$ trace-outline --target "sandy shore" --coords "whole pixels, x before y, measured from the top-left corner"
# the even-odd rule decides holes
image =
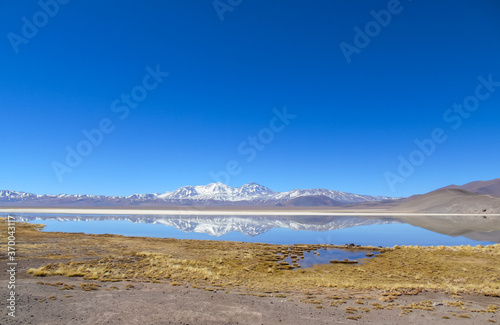
[[[450,213],[423,213],[401,212],[392,212],[372,210],[359,210],[355,211],[349,210],[332,210],[330,211],[314,209],[278,209],[271,209],[267,210],[261,209],[224,209],[222,210],[201,208],[197,209],[128,209],[98,208],[0,208],[0,213],[61,214],[104,215],[247,215],[256,215],[261,216],[265,215],[294,216],[306,215],[315,216],[332,216],[336,215],[349,216],[450,216],[476,216],[484,214]],[[486,214],[489,216],[500,216],[500,214]]]

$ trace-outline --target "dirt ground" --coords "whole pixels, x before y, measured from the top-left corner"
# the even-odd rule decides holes
[[[500,321],[497,312],[487,312],[488,305],[500,305],[500,298],[468,295],[454,296],[437,292],[422,292],[416,295],[404,295],[395,297],[393,302],[384,302],[379,300],[381,292],[352,292],[341,290],[322,296],[315,295],[314,299],[322,303],[307,303],[302,301],[315,301],[306,296],[265,297],[221,291],[208,291],[184,285],[174,286],[169,283],[159,283],[126,281],[116,282],[104,282],[85,280],[79,277],[52,276],[48,277],[36,277],[26,273],[27,267],[46,264],[45,260],[23,260],[19,262],[16,283],[16,318],[7,315],[7,280],[3,276],[0,282],[2,312],[0,316],[0,324],[34,324],[38,325],[77,324],[233,324],[492,324]],[[432,305],[432,310],[425,310],[414,308],[405,315],[403,306],[424,302]],[[97,285],[93,290],[86,291],[79,285],[83,283],[93,283]],[[339,301],[335,294],[347,298],[335,307],[329,302]],[[377,303],[386,308],[376,309]]]

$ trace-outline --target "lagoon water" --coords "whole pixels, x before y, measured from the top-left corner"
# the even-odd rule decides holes
[[[358,264],[362,264],[371,258],[381,253],[374,251],[349,250],[343,249],[320,249],[320,250],[308,252],[304,252],[302,257],[298,257],[297,264],[302,268],[307,268],[317,264],[329,264],[333,260],[341,261],[346,259],[350,261],[358,261]],[[284,260],[292,266],[293,262],[291,257],[289,257]],[[371,253],[371,256],[367,256],[366,253]]]
[[[500,242],[500,238],[479,232],[469,231],[459,231],[460,235],[451,234],[445,230],[441,231],[434,231],[411,225],[393,217],[382,218],[349,216],[246,216],[223,216],[167,215],[163,216],[143,215],[136,216],[96,215],[32,214],[14,214],[17,221],[46,224],[44,231],[71,232],[81,232],[91,234],[117,234],[121,235],[187,239],[255,242],[275,244],[328,244],[341,245],[349,243],[360,245],[366,245],[390,247],[396,245],[416,245],[429,246],[444,245],[448,246],[463,245],[486,245]]]

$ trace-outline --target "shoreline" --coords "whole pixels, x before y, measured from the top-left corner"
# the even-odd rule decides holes
[[[222,209],[218,208],[188,209],[179,208],[175,209],[147,209],[111,208],[27,208],[21,207],[7,208],[1,207],[0,213],[63,214],[105,215],[205,215],[209,216],[213,215],[230,216],[234,215],[259,216],[271,215],[294,216],[301,216],[305,215],[318,216],[395,216],[476,216],[500,216],[500,214],[491,214],[483,213],[479,214],[463,213],[442,213],[420,212],[403,212],[363,210],[336,210],[330,211],[315,209],[288,209],[284,210],[274,209]]]

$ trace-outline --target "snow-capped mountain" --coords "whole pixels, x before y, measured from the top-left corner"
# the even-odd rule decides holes
[[[136,194],[125,197],[121,196],[85,195],[69,195],[65,194],[55,195],[38,195],[29,193],[4,190],[0,192],[0,206],[93,206],[126,207],[131,206],[152,207],[192,205],[209,206],[236,206],[240,205],[249,206],[329,206],[350,204],[373,201],[391,200],[395,198],[388,197],[361,195],[325,189],[309,189],[301,190],[297,189],[285,192],[275,192],[264,186],[254,183],[249,183],[236,188],[220,183],[213,183],[208,185],[192,186],[185,186],[173,191],[160,194]]]
[[[362,195],[324,189],[311,189],[301,190],[297,189],[286,192],[275,192],[264,186],[254,183],[249,183],[239,187],[233,187],[220,183],[213,183],[205,186],[188,186],[182,187],[172,192],[167,192],[159,195],[156,197],[166,200],[183,200],[187,199],[195,201],[206,201],[213,200],[227,202],[231,202],[250,201],[260,203],[283,204],[297,198],[304,197],[325,197],[330,199],[339,204],[347,204],[371,201],[377,201],[393,199],[389,197]]]
[[[382,200],[393,199],[388,197],[383,197],[377,196],[377,197],[366,195],[361,195],[343,192],[330,190],[326,189],[316,189],[300,190],[296,189],[291,191],[278,193],[274,196],[277,200],[281,200],[292,199],[300,197],[309,196],[324,196],[336,201],[344,203],[355,203],[369,201],[378,201]]]
[[[15,191],[5,190],[0,190],[0,200],[5,201],[19,201],[25,199],[29,199],[38,198],[39,196],[35,194],[28,193]]]
[[[168,192],[158,195],[158,198],[166,200],[192,199],[198,201],[208,200],[227,201],[235,201],[258,200],[264,199],[276,193],[264,186],[254,183],[249,183],[239,187],[233,187],[220,183],[213,183],[205,186],[188,186],[182,187],[172,192]]]

